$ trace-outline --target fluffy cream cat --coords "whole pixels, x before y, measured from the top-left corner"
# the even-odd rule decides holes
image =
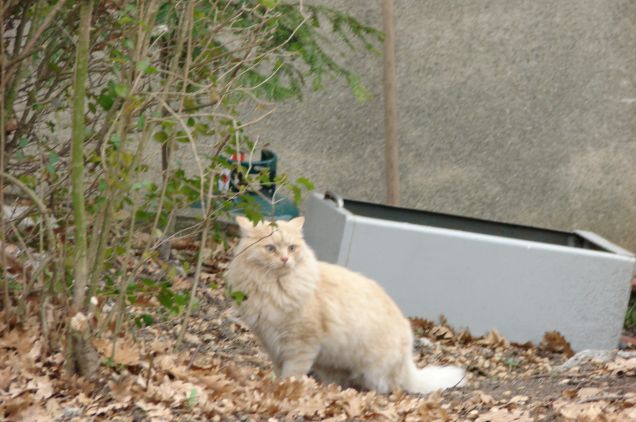
[[[413,393],[425,393],[464,384],[464,372],[462,368],[429,366],[418,370],[412,358],[413,337],[410,325],[397,306],[376,282],[345,268],[318,261],[302,236],[303,216],[287,222],[261,223],[255,226],[245,217],[237,217],[241,238],[227,273],[229,288],[245,293],[246,298],[239,306],[240,315],[258,337],[272,361],[276,375],[281,377],[298,376],[313,373],[322,381],[328,383],[334,382],[344,386],[371,389],[384,393],[400,388]]]

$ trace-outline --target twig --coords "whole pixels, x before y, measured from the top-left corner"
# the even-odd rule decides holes
[[[4,178],[14,185],[28,196],[37,207],[40,212],[45,227],[48,246],[51,252],[51,256],[55,256],[57,245],[53,231],[53,226],[51,223],[51,218],[47,208],[37,194],[26,185],[8,173],[0,172]],[[42,288],[40,302],[40,323],[42,331],[42,335],[48,348],[50,344],[49,327],[46,318],[46,309],[48,301],[49,290],[52,291],[53,289],[46,289],[43,285]],[[53,271],[53,276],[51,277],[50,286],[56,285],[58,272],[56,267]]]
[[[67,0],[60,0],[50,11],[41,24],[32,38],[31,38],[21,54],[10,61],[7,66],[7,80],[12,76],[12,71],[14,66],[21,61],[29,57],[33,52],[39,38],[46,29],[62,7],[63,7]]]
[[[150,384],[151,380],[152,368],[153,370],[154,357],[155,353],[151,351],[149,358],[149,363],[147,376],[146,380],[145,391],[148,391]]]
[[[201,344],[198,344],[193,353],[192,354],[192,355],[187,366],[188,371],[192,366],[197,355],[201,347]]]
[[[175,345],[174,350],[178,350],[180,347],[187,328],[187,324],[191,314],[195,299],[197,288],[201,277],[203,258],[203,252],[207,243],[207,239],[210,223],[212,219],[202,199],[202,209],[204,220],[202,235],[196,265],[193,283],[189,299],[182,324],[181,330],[179,334]],[[207,198],[211,198],[214,182],[214,174],[211,171]]]
[[[207,242],[207,236],[211,219],[209,216],[206,216],[201,237],[201,242],[197,259],[195,270],[194,278],[187,307],[185,313],[180,331],[175,345],[174,350],[178,350],[180,347],[187,328],[187,324],[189,320],[195,300],[196,292],[201,276],[204,249]]]
[[[597,401],[606,401],[604,400],[610,401],[619,400],[624,398],[624,395],[620,394],[605,394],[607,395],[602,395],[588,398],[580,400],[575,403],[580,404],[582,404]]]
[[[56,246],[56,241],[51,220],[50,214],[46,206],[36,193],[18,179],[10,174],[3,171],[0,173],[2,177],[25,193],[33,202],[42,216],[46,231],[49,248],[55,250]]]

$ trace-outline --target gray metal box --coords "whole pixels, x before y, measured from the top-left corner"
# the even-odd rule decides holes
[[[631,279],[634,273],[634,255],[593,233],[582,231],[569,233],[347,200],[336,201],[325,199],[319,194],[312,194],[305,204],[305,238],[321,260],[342,265],[372,278],[381,284],[406,315],[436,319],[442,314],[457,328],[466,327],[476,336],[495,328],[511,341],[539,343],[546,331],[558,330],[569,341],[575,350],[616,348],[618,342],[629,297]]]

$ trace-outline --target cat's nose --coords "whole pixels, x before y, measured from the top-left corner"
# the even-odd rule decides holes
[[[284,256],[282,257],[281,258],[282,262],[285,263],[288,261],[289,257],[285,256]]]

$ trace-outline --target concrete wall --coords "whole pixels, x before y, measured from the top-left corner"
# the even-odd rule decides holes
[[[398,93],[402,191],[402,202],[404,206],[553,228],[592,230],[632,250],[636,249],[636,1],[619,0],[485,0],[481,1],[397,0],[396,4]],[[274,116],[251,129],[280,154],[280,168],[294,176],[305,175],[314,181],[318,189],[332,189],[350,198],[378,201],[384,200],[383,150],[382,57],[359,52],[344,59],[346,65],[359,73],[376,98],[358,104],[342,81],[335,81],[320,93],[307,92],[304,101],[281,104]],[[321,2],[345,10],[377,28],[381,28],[381,1],[345,0],[325,0]]]

